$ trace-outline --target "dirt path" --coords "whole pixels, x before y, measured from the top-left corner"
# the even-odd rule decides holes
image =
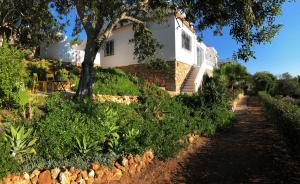
[[[146,169],[140,174],[133,177],[124,177],[121,183],[135,184],[178,183],[226,183],[230,184],[239,183],[300,183],[300,170],[298,165],[289,154],[286,145],[282,140],[279,135],[274,129],[271,123],[266,120],[258,100],[255,96],[250,98],[244,98],[238,105],[237,115],[239,120],[230,131],[225,132],[218,134],[215,138],[211,139],[202,138],[192,145],[187,150],[180,152],[177,158],[165,162],[157,161]]]

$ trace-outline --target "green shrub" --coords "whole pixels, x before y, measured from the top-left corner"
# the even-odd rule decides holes
[[[138,109],[141,115],[142,114],[145,121],[143,125],[141,130],[142,138],[141,144],[146,148],[152,148],[158,158],[164,159],[169,158],[177,154],[180,149],[185,146],[185,143],[179,141],[186,135],[190,132],[193,122],[190,115],[190,110],[185,106],[167,93],[161,90],[157,87],[153,86],[152,88],[146,89],[140,99],[141,103]]]
[[[69,71],[63,68],[63,69],[58,70],[57,75],[57,79],[62,81],[66,81],[70,78],[68,77],[69,75]]]
[[[276,85],[276,77],[272,74],[268,72],[257,72],[259,73],[255,73],[252,77],[252,81],[254,86],[254,90],[256,94],[260,91],[268,91],[266,92],[271,93],[273,92]]]
[[[45,67],[48,65],[43,64],[45,65],[41,65],[40,63],[31,63],[33,62],[29,63],[28,69],[30,77],[31,75],[32,77],[35,72],[38,76],[38,80],[43,81],[47,80],[46,79],[46,74],[48,67]]]
[[[0,172],[0,180],[8,174],[17,171],[18,164],[16,160],[12,157],[10,153],[10,149],[9,145],[5,143],[1,136],[0,137]],[[0,133],[1,135],[1,131],[0,129]]]
[[[132,107],[111,102],[101,103],[96,103],[89,101],[79,102],[75,102],[71,100],[62,100],[58,93],[55,93],[50,96],[46,103],[45,108],[47,115],[39,121],[35,123],[37,133],[41,138],[38,144],[38,153],[42,158],[60,160],[69,159],[75,155],[87,158],[92,156],[96,152],[100,152],[104,153],[111,152],[118,154],[139,153],[142,149],[139,148],[139,143],[136,142],[136,137],[140,136],[136,132],[143,124],[142,118]],[[83,137],[85,137],[85,142],[90,145],[88,153],[82,154],[84,147],[88,147],[83,145]]]
[[[138,86],[138,81],[127,75],[123,72],[121,70],[115,69],[107,69],[97,68],[95,71],[95,82],[93,88],[94,93],[96,94],[117,95],[136,95],[136,96],[140,95],[139,87]]]
[[[265,111],[267,112],[269,118],[276,124],[279,129],[287,139],[288,141],[292,146],[294,148],[299,151],[300,149],[300,144],[299,146],[300,138],[300,109],[298,106],[286,101],[279,99],[277,99],[272,97],[268,94],[264,92],[260,92],[259,95],[265,107]]]
[[[299,98],[300,96],[300,86],[296,78],[287,78],[285,79],[279,79],[275,88],[275,94],[277,95],[290,96],[295,98]]]
[[[27,75],[24,67],[23,60],[25,56],[25,52],[17,50],[16,48],[9,46],[4,42],[3,46],[0,49],[0,102],[0,106],[11,106],[16,101],[18,92],[22,89],[24,89]]]

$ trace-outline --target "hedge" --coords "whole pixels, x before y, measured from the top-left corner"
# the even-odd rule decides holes
[[[259,96],[263,103],[265,108],[266,113],[267,113],[270,120],[276,124],[276,125],[282,133],[287,140],[289,144],[291,144],[292,148],[298,151],[300,150],[300,144],[299,146],[300,138],[300,109],[298,106],[284,100],[275,98],[265,92],[259,92]]]

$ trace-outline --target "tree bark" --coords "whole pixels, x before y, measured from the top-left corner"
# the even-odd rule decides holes
[[[92,98],[93,94],[92,90],[92,86],[94,81],[94,73],[93,71],[94,61],[96,57],[99,47],[97,43],[95,38],[88,36],[85,51],[84,62],[83,60],[81,74],[78,88],[76,93],[76,97],[79,99],[82,99],[86,97],[91,98]]]

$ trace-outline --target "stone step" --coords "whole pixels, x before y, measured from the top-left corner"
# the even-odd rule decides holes
[[[194,82],[200,69],[201,68],[196,67],[192,67],[191,70],[188,75],[186,79],[185,78],[185,83],[184,83],[182,88],[181,91],[185,93],[193,93],[194,91]]]

